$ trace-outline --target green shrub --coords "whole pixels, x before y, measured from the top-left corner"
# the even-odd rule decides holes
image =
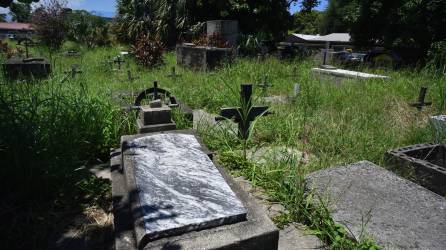
[[[446,41],[442,41],[438,42],[432,43],[430,50],[428,51],[427,60],[428,60],[427,67],[428,69],[436,72],[440,74],[446,74]]]

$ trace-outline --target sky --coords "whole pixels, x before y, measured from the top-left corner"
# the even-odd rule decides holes
[[[103,16],[109,17],[113,17],[115,12],[116,4],[116,0],[68,0],[68,7],[75,9],[83,9],[89,11],[94,11]],[[321,0],[320,5],[316,8],[319,10],[323,10],[326,8],[328,0]],[[290,12],[294,13],[300,9],[300,4],[291,7]],[[8,13],[8,9],[0,8],[0,13]]]

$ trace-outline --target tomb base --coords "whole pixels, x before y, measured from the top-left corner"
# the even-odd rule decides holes
[[[135,215],[134,198],[138,190],[134,190],[132,179],[129,179],[129,168],[136,167],[130,164],[136,164],[128,157],[134,157],[132,152],[123,154],[119,149],[111,153],[112,185],[113,206],[116,250],[157,249],[227,249],[266,250],[278,248],[278,242],[279,234],[278,230],[258,204],[255,202],[254,198],[245,192],[240,187],[226,171],[220,167],[215,165],[219,173],[243,206],[246,214],[242,220],[233,221],[228,224],[184,232],[170,236],[158,237],[148,241],[138,242],[141,224],[135,222]],[[180,137],[194,135],[193,130],[179,130],[166,132],[139,135],[125,136],[121,139],[124,152],[128,151],[128,146],[132,146],[135,141],[154,135],[167,135],[180,134]],[[212,154],[197,138],[201,151],[211,159]],[[183,187],[175,186],[175,190],[183,191]],[[206,189],[199,188],[201,194],[206,193]],[[222,202],[218,198],[215,202]],[[160,220],[169,220],[169,218],[164,218]],[[158,141],[153,145],[159,145]],[[176,177],[169,174],[172,178]],[[180,144],[185,142],[179,141]]]
[[[172,121],[170,123],[156,124],[148,125],[144,125],[142,121],[138,119],[137,122],[138,133],[142,134],[143,133],[159,132],[163,131],[174,130],[176,129],[176,123]]]

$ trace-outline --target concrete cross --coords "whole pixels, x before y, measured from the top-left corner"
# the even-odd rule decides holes
[[[255,120],[259,116],[265,116],[271,114],[268,110],[270,108],[267,106],[252,106],[252,84],[242,84],[241,86],[240,99],[242,107],[222,108],[221,107],[220,114],[221,117],[214,118],[218,121],[226,119],[233,119],[237,124],[238,122],[239,131],[238,133],[240,138],[244,139],[248,139],[251,122]]]
[[[418,101],[413,103],[410,103],[410,106],[414,107],[418,109],[418,111],[420,111],[422,110],[424,106],[431,106],[432,104],[432,102],[426,102],[425,99],[427,91],[427,87],[421,87],[418,99]]]
[[[23,39],[25,40],[21,40],[23,41],[23,45],[25,48],[25,57],[26,59],[29,58],[29,48],[30,46],[34,46],[37,44],[30,39]],[[22,45],[21,43],[18,44]]]
[[[118,69],[116,70],[121,70],[121,66],[125,61],[120,57],[122,56],[116,56],[113,61],[113,63],[118,64]]]

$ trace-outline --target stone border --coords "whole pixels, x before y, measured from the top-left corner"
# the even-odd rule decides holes
[[[427,161],[413,157],[407,154],[409,152],[421,150],[428,150],[435,147],[446,147],[444,144],[427,143],[423,144],[417,144],[388,151],[385,156],[386,163],[391,170],[394,170],[398,173],[404,175],[412,175],[407,178],[423,186],[428,189],[441,195],[446,195],[446,169],[438,166]]]
[[[277,249],[279,236],[279,231],[260,206],[255,202],[254,198],[241,189],[234,179],[221,167],[216,165],[223,177],[239,199],[240,199],[247,210],[247,221],[205,230],[191,232],[176,236],[156,240],[147,244],[143,249],[218,249],[222,248],[229,249]],[[131,199],[135,195],[127,191],[127,185],[122,167],[122,161],[121,152],[119,150],[111,152],[112,188],[113,205],[115,228],[115,250],[127,249],[136,250],[136,240],[131,211]],[[127,140],[139,138],[150,134],[123,136],[121,139],[121,144]],[[176,130],[178,131],[160,132],[163,133],[172,133],[195,134],[193,130]],[[197,136],[196,136],[201,145],[203,150],[207,155],[212,156],[212,154]]]

